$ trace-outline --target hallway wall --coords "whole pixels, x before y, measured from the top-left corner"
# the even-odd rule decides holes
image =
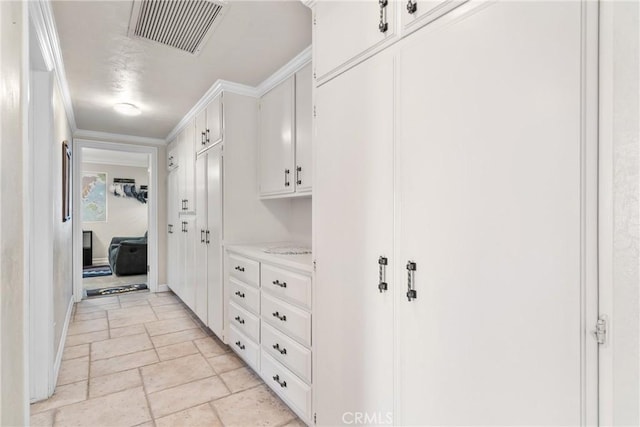
[[[53,304],[54,326],[54,344],[53,355],[57,354],[60,346],[65,319],[73,291],[72,278],[72,240],[73,221],[80,220],[72,217],[70,221],[62,222],[61,218],[62,206],[62,152],[61,147],[62,141],[67,140],[71,145],[72,141],[72,133],[62,99],[61,92],[57,83],[54,83],[53,92],[53,138],[51,142],[53,146],[51,150],[51,169],[54,179],[49,183],[44,183],[51,187],[54,204],[53,237]]]

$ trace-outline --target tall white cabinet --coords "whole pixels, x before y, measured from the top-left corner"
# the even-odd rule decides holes
[[[317,267],[314,279],[314,409],[319,426],[351,423],[348,414],[365,413],[370,424],[422,425],[580,425],[597,423],[597,342],[587,334],[597,323],[596,216],[597,140],[593,77],[598,68],[594,2],[468,2],[332,79],[321,82],[316,92],[314,211],[314,255]],[[338,15],[342,3],[319,2],[315,38],[326,50],[336,42],[320,26]]]

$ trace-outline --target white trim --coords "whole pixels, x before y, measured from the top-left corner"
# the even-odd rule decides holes
[[[158,223],[158,175],[159,171],[158,158],[158,148],[144,145],[136,145],[129,143],[120,143],[108,141],[99,141],[74,138],[73,149],[73,186],[74,190],[73,205],[73,243],[73,286],[76,303],[81,301],[83,294],[82,271],[82,222],[80,218],[80,199],[79,195],[81,184],[82,148],[96,148],[117,151],[145,153],[150,155],[149,169],[150,173],[148,209],[148,264],[150,268],[148,274],[148,285],[151,292],[158,292],[158,240],[159,236]]]
[[[97,141],[96,140],[120,143],[135,144],[149,145],[162,146],[166,145],[166,140],[157,138],[153,138],[111,133],[80,129],[76,129],[73,133],[74,139],[92,140]]]
[[[47,67],[53,70],[61,95],[62,100],[65,110],[72,132],[75,132],[77,128],[69,87],[67,81],[65,69],[53,13],[51,8],[51,4],[49,0],[38,0],[28,2],[29,6],[29,14],[36,30],[37,36]]]
[[[52,382],[50,381],[51,386],[49,395],[53,394],[56,387],[63,354],[67,336],[67,334],[75,301],[74,300],[74,296],[72,295],[69,302],[68,307],[66,314],[63,328],[59,345],[57,351],[52,374],[53,374]]]
[[[171,291],[171,290],[167,284],[162,284],[158,285],[158,291],[156,292],[167,292]]]
[[[262,82],[256,89],[258,93],[259,97],[261,97],[304,67],[311,61],[312,55],[312,46],[309,46],[293,58],[286,64],[269,77]]]
[[[217,96],[223,92],[228,92],[241,95],[259,98],[311,62],[312,54],[312,46],[309,46],[301,52],[256,87],[245,85],[224,80],[217,80],[209,89],[181,120],[167,136],[165,140],[168,143],[175,139],[185,126],[189,123]]]

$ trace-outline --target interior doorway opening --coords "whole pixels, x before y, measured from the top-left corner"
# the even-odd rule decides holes
[[[114,295],[143,290],[158,291],[157,212],[157,147],[75,139],[74,144],[74,189],[73,214],[78,220],[74,222],[74,293],[76,302],[86,298]]]

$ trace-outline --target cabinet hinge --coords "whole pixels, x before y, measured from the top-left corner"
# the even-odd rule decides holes
[[[316,118],[317,116],[316,106],[314,104],[313,109],[313,117]]]
[[[313,263],[313,270],[315,273],[316,269],[316,260],[314,260]]]
[[[317,25],[317,18],[315,13],[314,12],[313,19],[313,25]]]
[[[600,315],[596,323],[596,327],[594,331],[592,331],[592,335],[596,340],[598,344],[605,344],[607,336],[607,319],[606,315]]]
[[[314,425],[317,424],[317,415],[315,412],[313,417]]]

